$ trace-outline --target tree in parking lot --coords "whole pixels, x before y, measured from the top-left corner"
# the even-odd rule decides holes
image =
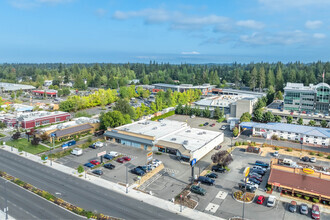
[[[321,123],[320,123],[323,128],[326,128],[328,124],[326,120],[322,120]]]
[[[282,117],[278,115],[276,115],[275,118],[275,122],[281,123],[280,122],[282,121]]]
[[[309,126],[315,126],[316,124],[317,123],[313,120],[310,120],[309,122]]]
[[[287,116],[286,119],[288,124],[291,124],[293,120],[293,117],[291,116]]]
[[[211,158],[212,162],[223,166],[228,166],[233,160],[233,159],[231,155],[228,151],[220,151],[211,156]]]
[[[303,124],[303,119],[301,118],[299,118],[297,122],[300,126],[301,125]]]
[[[84,171],[84,169],[82,165],[79,165],[77,169],[78,173],[83,173]]]

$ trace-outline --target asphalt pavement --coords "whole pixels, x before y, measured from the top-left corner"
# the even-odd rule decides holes
[[[124,219],[187,219],[183,217],[171,212],[155,207],[118,193],[98,186],[85,181],[50,168],[37,163],[2,150],[0,150],[0,170],[7,172],[7,173],[16,177],[37,187],[47,191],[73,204],[85,209]]]
[[[11,182],[6,183],[7,196],[5,190],[5,179],[0,179],[0,207],[3,211],[5,207],[5,198],[7,198],[8,210],[8,215],[16,219],[85,219],[78,216],[38,196],[19,187]]]

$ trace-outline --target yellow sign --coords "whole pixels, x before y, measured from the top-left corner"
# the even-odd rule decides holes
[[[250,169],[250,167],[246,167],[244,171],[245,178],[246,177],[247,177],[249,173]]]
[[[303,172],[307,174],[313,174],[314,172],[314,170],[309,168],[303,168]]]
[[[151,157],[153,154],[153,152],[149,152],[147,155],[147,157]]]

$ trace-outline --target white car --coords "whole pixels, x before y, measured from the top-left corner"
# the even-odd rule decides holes
[[[119,155],[119,153],[114,151],[110,151],[108,154],[111,156],[116,157],[120,156]]]
[[[95,142],[94,145],[95,146],[98,148],[100,148],[104,146],[104,143],[99,141],[97,142]]]
[[[222,125],[221,128],[221,130],[226,130],[227,126],[226,125]]]
[[[273,154],[274,157],[279,157],[279,152],[277,151],[276,150]]]
[[[71,154],[78,156],[82,155],[83,154],[83,150],[80,148],[74,148],[71,152]]]
[[[162,165],[162,161],[161,161],[157,159],[153,159],[152,162],[152,164],[156,167],[158,167],[161,163]]]
[[[310,162],[315,163],[316,163],[316,158],[315,157],[311,157],[310,160]]]
[[[255,166],[251,169],[260,170],[261,170],[265,172],[267,171],[267,169],[260,166]]]
[[[190,118],[195,118],[195,115],[191,115]]]
[[[250,187],[255,187],[257,190],[259,187],[259,185],[255,183],[248,181],[247,180],[246,185],[252,186]]]
[[[268,197],[267,205],[268,207],[272,207],[275,206],[276,201],[276,197],[271,195],[271,196]]]

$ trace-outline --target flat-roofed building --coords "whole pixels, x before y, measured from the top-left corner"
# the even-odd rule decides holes
[[[208,131],[189,127],[187,123],[169,120],[162,120],[161,122],[144,120],[112,129],[109,128],[104,134],[107,140],[146,150],[158,151],[175,155],[180,159],[188,162],[193,159],[199,160],[214,148],[222,143],[224,139],[224,136],[222,132]]]
[[[191,89],[193,90],[196,89],[201,91],[203,95],[207,95],[208,93],[212,91],[212,89],[216,87],[216,85],[204,84],[195,86],[191,84],[183,84],[177,85],[162,83],[153,84],[154,87],[155,85],[155,89],[158,89],[166,91],[169,89],[170,89],[174,92],[175,91],[180,92],[184,92]]]
[[[7,92],[18,91],[20,90],[25,91],[27,92],[32,90],[36,88],[35,87],[30,85],[18,84],[10,83],[0,82],[0,88],[2,92]]]

